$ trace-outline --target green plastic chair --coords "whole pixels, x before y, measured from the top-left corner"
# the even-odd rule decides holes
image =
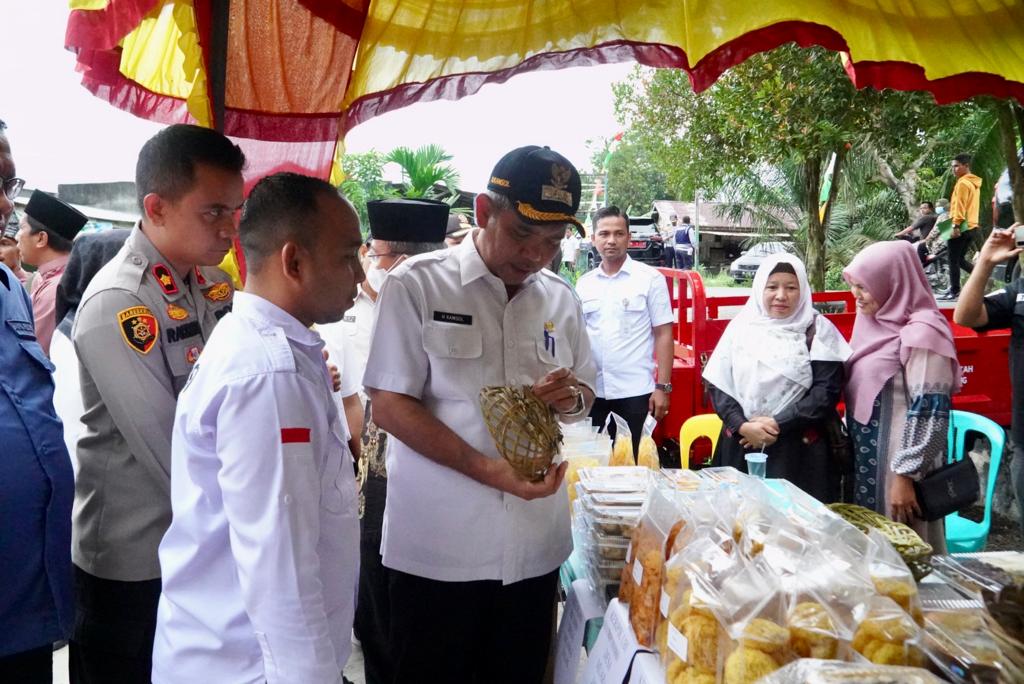
[[[973,552],[981,550],[985,547],[991,524],[992,501],[1000,464],[1005,444],[1005,430],[987,417],[965,411],[953,410],[950,417],[949,438],[949,462],[959,461],[965,457],[966,434],[973,431],[981,434],[987,438],[991,446],[991,456],[985,492],[984,516],[981,522],[975,522],[962,517],[955,512],[945,517],[945,530],[948,552]]]

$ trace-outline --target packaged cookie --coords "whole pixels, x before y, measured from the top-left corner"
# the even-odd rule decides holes
[[[633,453],[632,434],[627,422],[615,413],[611,412],[608,417],[607,426],[614,422],[616,429],[616,436],[613,442],[609,464],[611,466],[633,466],[637,464]]]
[[[666,557],[666,544],[671,534],[676,535],[682,527],[678,525],[683,516],[678,507],[675,490],[662,486],[654,486],[650,491],[638,525],[634,543],[635,554],[630,574],[632,585],[629,601],[629,616],[636,638],[641,645],[648,646],[652,644],[657,623],[660,597],[662,588],[662,578]]]
[[[884,535],[872,528],[867,535],[871,543],[868,553],[867,566],[872,581],[878,593],[893,600],[920,625],[923,624],[923,615],[916,582],[910,570],[899,554]]]
[[[660,470],[660,458],[658,452],[657,446],[653,438],[653,433],[657,426],[657,421],[652,415],[648,414],[646,418],[642,429],[637,456],[637,465],[648,468],[654,471]]]
[[[718,595],[717,589],[742,568],[737,555],[725,553],[716,541],[700,536],[667,563],[666,576],[672,584],[666,586],[661,605],[668,617],[659,633],[657,643],[666,671],[666,682],[715,681],[720,668],[719,647],[719,624],[711,605]]]
[[[967,681],[982,684],[998,684],[1003,674],[1003,653],[987,622],[983,610],[927,610],[925,614],[921,645],[922,649],[942,672],[953,681]]]
[[[801,659],[791,663],[762,679],[760,684],[941,684],[941,680],[923,669],[908,667],[897,667],[814,659]]]
[[[906,611],[892,599],[884,596],[875,596],[856,608],[854,615],[857,623],[852,642],[852,648],[865,659],[878,665],[917,665],[916,649],[911,649],[919,634],[919,627]]]
[[[763,557],[756,557],[751,560],[745,560],[742,569],[719,587],[715,601],[711,601],[712,609],[723,628],[719,649],[724,658],[721,680],[727,684],[751,684],[781,667],[794,658],[790,650],[790,631],[785,625],[785,597],[777,577]]]

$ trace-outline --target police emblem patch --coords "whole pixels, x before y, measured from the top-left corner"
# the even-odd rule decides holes
[[[151,268],[152,273],[160,286],[165,295],[170,295],[177,294],[179,289],[173,276],[169,268],[162,263],[158,263]]]
[[[178,321],[187,319],[189,315],[188,311],[182,307],[172,304],[167,304],[167,313],[170,318]]]
[[[204,296],[211,301],[223,301],[229,298],[231,293],[231,287],[226,283],[218,283],[204,292]]]
[[[159,328],[158,321],[149,308],[142,306],[128,308],[118,312],[117,317],[122,336],[127,344],[141,354],[148,354],[155,345],[158,338]]]

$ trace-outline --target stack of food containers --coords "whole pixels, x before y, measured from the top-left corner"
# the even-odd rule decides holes
[[[631,531],[636,526],[654,473],[645,467],[594,467],[581,469],[576,487],[578,496],[575,506],[574,534],[576,546],[580,550],[586,574],[602,601],[606,602],[617,595],[622,570],[628,552]]]

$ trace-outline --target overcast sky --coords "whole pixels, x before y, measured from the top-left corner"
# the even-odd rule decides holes
[[[66,0],[0,0],[0,14],[3,18],[5,66],[8,88],[0,103],[0,118],[6,120],[19,174],[30,186],[55,191],[58,183],[132,180],[137,150],[160,126],[137,118],[92,96],[80,85],[72,54],[62,48],[68,10]],[[504,84],[485,86],[480,93],[456,102],[433,102],[414,105],[373,119],[354,128],[346,138],[348,152],[362,152],[373,148],[386,152],[394,147],[438,143],[453,155],[463,189],[481,191],[494,163],[505,151],[524,144],[550,145],[582,168],[590,166],[586,140],[613,136],[619,128],[614,119],[611,84],[627,75],[632,65],[622,64],[520,75]]]

